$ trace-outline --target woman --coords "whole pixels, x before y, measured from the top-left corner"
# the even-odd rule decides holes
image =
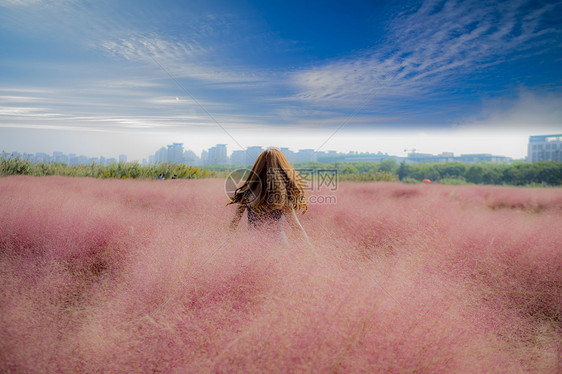
[[[288,240],[283,228],[285,218],[293,231],[304,241],[309,243],[308,236],[299,221],[296,213],[300,211],[304,214],[307,209],[305,190],[305,184],[296,171],[281,152],[276,149],[267,149],[259,155],[244,183],[238,188],[227,205],[236,203],[238,205],[230,225],[232,231],[236,230],[245,210],[247,210],[249,232],[260,234],[275,240],[288,244]]]

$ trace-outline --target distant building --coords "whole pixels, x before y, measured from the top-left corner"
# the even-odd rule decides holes
[[[168,161],[168,152],[167,148],[163,147],[161,147],[155,154],[154,159],[154,163],[156,164],[167,163]]]
[[[67,163],[68,161],[68,157],[62,152],[55,152],[57,151],[53,152],[53,156],[52,158],[54,162],[59,163]]]
[[[557,135],[530,136],[528,147],[528,152],[527,161],[534,163],[538,161],[554,161],[558,162],[562,161],[562,134],[555,134]]]
[[[234,151],[233,151],[231,156],[230,159],[230,163],[234,165],[246,165],[246,152],[243,150],[236,150]]]
[[[90,163],[89,161],[90,161],[87,157],[82,155],[78,156],[77,156],[73,154],[73,157],[69,157],[69,163],[72,165],[86,165]],[[112,162],[110,161],[115,159],[109,159],[108,162]]]
[[[195,166],[199,165],[200,161],[199,157],[192,151],[190,150],[186,150],[183,154],[183,161],[186,165],[190,165]]]
[[[495,156],[491,154],[461,154],[461,156],[455,159],[459,161],[467,163],[473,163],[488,162],[493,163],[510,162],[511,158],[503,156]]]
[[[172,145],[168,145],[167,148],[167,162],[171,163],[178,164],[182,163],[183,159],[183,143],[173,143]]]
[[[253,165],[257,158],[262,152],[263,150],[261,146],[251,146],[246,149],[246,160],[245,165]]]
[[[280,148],[280,150],[290,163],[296,162],[295,161],[295,152],[292,151],[288,148]]]
[[[380,162],[390,157],[382,155],[355,155],[353,156],[347,156],[342,159],[343,161],[362,162]]]
[[[317,161],[316,152],[312,149],[301,149],[296,153],[295,162],[302,162]]]
[[[45,153],[36,153],[36,161],[39,162],[47,162],[51,161],[51,156]]]
[[[453,152],[443,152],[442,154],[436,155],[421,153],[409,153],[408,156],[403,160],[407,163],[443,163],[459,161],[466,163],[475,163],[488,162],[493,163],[510,162],[513,160],[509,157],[492,155],[493,154],[463,154],[459,156],[454,156]]]
[[[217,145],[209,149],[207,163],[210,164],[226,164],[228,160],[227,155],[227,145],[225,144],[217,144]]]
[[[117,157],[119,157],[119,162],[122,163],[126,163],[127,161],[127,155],[123,154],[121,154]]]

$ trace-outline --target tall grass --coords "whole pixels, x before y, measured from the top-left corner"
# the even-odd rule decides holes
[[[313,204],[301,220],[313,243],[312,249],[294,241],[287,249],[265,238],[251,238],[244,223],[233,236],[224,231],[235,207],[227,207],[221,179],[153,181],[18,176],[0,179],[0,372],[460,372],[560,372],[562,333],[562,229],[562,191],[558,189],[520,189],[500,187],[417,185],[390,183],[339,183],[336,205]]]
[[[94,163],[87,165],[69,165],[62,163],[40,162],[33,162],[23,159],[11,157],[6,157],[3,153],[0,157],[0,176],[24,175],[39,176],[49,176],[54,175],[80,177],[109,178],[120,179],[157,179],[161,174],[164,179],[170,179],[174,177],[178,179],[195,179],[204,177],[215,176],[216,172],[181,164],[166,163],[155,165],[141,165],[136,162],[123,163],[123,162],[106,164],[108,165]]]

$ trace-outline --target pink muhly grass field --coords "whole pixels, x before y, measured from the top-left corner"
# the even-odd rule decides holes
[[[314,247],[295,244],[286,249],[266,238],[249,238],[244,220],[234,237],[226,230],[235,208],[227,206],[223,179],[152,181],[110,180],[56,177],[7,177],[0,180],[0,372],[484,372],[561,372],[562,330],[562,190],[467,186],[411,185],[392,183],[340,183],[337,190],[312,193],[336,196],[336,204],[312,204],[301,219]]]

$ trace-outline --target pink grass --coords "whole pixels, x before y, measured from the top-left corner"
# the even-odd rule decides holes
[[[235,207],[227,207],[222,180],[127,181],[53,177],[8,177],[0,180],[0,372],[483,372],[560,372],[562,337],[562,191],[558,189],[527,189],[471,186],[407,185],[388,183],[341,183],[336,192],[337,204],[311,206],[301,220],[315,248],[292,245],[288,250],[269,241],[248,238],[245,221],[233,238],[225,231]]]

